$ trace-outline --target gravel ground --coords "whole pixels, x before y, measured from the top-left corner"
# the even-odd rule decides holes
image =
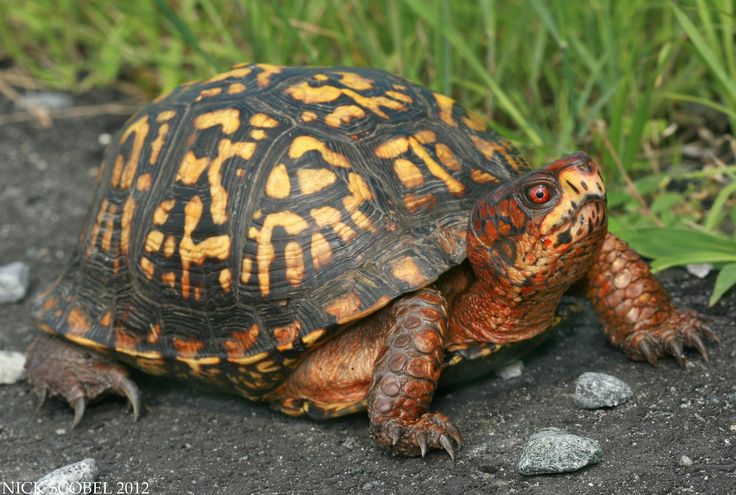
[[[78,429],[71,431],[72,410],[53,400],[37,413],[35,399],[24,382],[0,387],[0,482],[35,480],[57,467],[91,457],[99,464],[100,477],[114,493],[119,483],[147,483],[151,494],[376,492],[380,493],[530,493],[736,493],[736,295],[733,291],[716,306],[707,309],[707,298],[714,281],[712,274],[703,281],[677,268],[660,275],[677,302],[713,316],[722,341],[707,364],[693,355],[686,369],[679,369],[671,358],[657,366],[630,362],[608,345],[594,319],[584,315],[541,350],[525,358],[523,376],[507,380],[491,377],[439,393],[433,406],[453,417],[463,432],[465,445],[453,463],[446,454],[434,452],[425,459],[395,459],[375,446],[368,433],[368,417],[360,415],[324,422],[289,418],[241,398],[198,391],[185,384],[133,373],[143,393],[144,411],[140,421],[134,424],[123,400],[114,399],[92,406]],[[96,167],[103,155],[99,135],[117,131],[125,118],[103,117],[58,121],[46,130],[31,123],[0,126],[0,264],[23,260],[31,266],[31,288],[36,291],[60,273],[75,243],[91,196]],[[600,441],[603,461],[576,473],[531,477],[520,476],[515,467],[528,436],[543,427],[555,427]],[[584,370],[612,374],[632,386],[634,398],[617,408],[591,411],[576,409],[574,402],[575,381]],[[0,305],[0,350],[23,350],[35,335],[22,304]],[[77,99],[78,105],[109,101],[111,94],[96,93]],[[11,103],[0,98],[0,114],[14,110]]]

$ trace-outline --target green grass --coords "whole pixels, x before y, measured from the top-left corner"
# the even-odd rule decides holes
[[[0,0],[0,53],[49,87],[75,91],[130,82],[149,97],[189,80],[205,78],[237,62],[254,61],[282,64],[371,66],[397,73],[455,97],[461,103],[482,113],[495,128],[524,148],[537,164],[581,148],[600,158],[608,179],[615,216],[610,227],[659,262],[656,267],[710,260],[723,268],[718,288],[736,283],[736,265],[722,256],[705,256],[701,245],[672,257],[643,242],[640,233],[655,228],[688,247],[688,235],[707,235],[727,243],[731,254],[736,253],[735,214],[736,168],[707,157],[695,165],[683,155],[685,129],[703,127],[692,109],[707,108],[714,119],[736,130],[736,11],[733,0],[648,1],[632,0],[551,1],[351,0],[282,0],[276,3],[257,0],[144,0],[117,2],[94,0]]]

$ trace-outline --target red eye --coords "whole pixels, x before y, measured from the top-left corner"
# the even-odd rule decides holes
[[[549,201],[551,197],[551,194],[547,186],[543,184],[539,184],[531,187],[527,190],[527,196],[533,203],[538,204],[543,204]]]

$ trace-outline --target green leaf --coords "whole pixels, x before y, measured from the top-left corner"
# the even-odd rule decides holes
[[[709,305],[711,306],[715,305],[722,296],[730,289],[736,285],[736,263],[732,263],[727,265],[723,266],[718,275],[715,284],[714,289],[709,301]]]
[[[727,254],[716,252],[692,252],[681,254],[659,257],[653,261],[651,265],[652,271],[657,272],[664,270],[671,267],[700,263],[721,263],[723,262],[736,263],[736,251],[732,254]]]
[[[736,243],[726,238],[698,231],[674,227],[630,229],[618,229],[614,232],[630,244],[637,252],[646,257],[656,259],[674,257],[688,258],[683,263],[712,262],[716,257],[725,258],[721,261],[731,261],[732,258],[736,259]],[[701,261],[695,261],[694,257],[699,253],[712,253],[708,259]],[[673,263],[668,266],[673,266],[681,263]]]

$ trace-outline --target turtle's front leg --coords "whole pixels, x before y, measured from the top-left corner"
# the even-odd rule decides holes
[[[411,456],[425,455],[428,449],[444,449],[454,458],[455,448],[461,445],[461,437],[459,431],[446,415],[428,411],[440,374],[444,351],[444,342],[447,330],[447,306],[444,297],[437,291],[426,289],[398,301],[392,308],[390,321],[392,326],[376,361],[367,400],[372,434],[380,444],[396,454]]]
[[[612,344],[623,349],[629,358],[636,360],[646,360],[653,364],[666,353],[675,357],[680,365],[686,363],[682,347],[694,347],[707,360],[708,354],[702,338],[718,341],[716,334],[701,321],[701,317],[695,311],[680,309],[673,305],[659,281],[652,275],[648,266],[624,241],[609,233],[604,242],[599,255],[587,277],[586,293],[603,322],[604,330]]]
[[[46,397],[58,397],[64,399],[75,410],[73,428],[81,421],[88,402],[106,394],[112,393],[126,397],[132,405],[134,420],[138,419],[140,407],[140,394],[135,384],[129,377],[127,370],[122,366],[106,357],[85,351],[58,338],[43,335],[36,338],[26,351],[26,373],[30,384],[43,403]]]

